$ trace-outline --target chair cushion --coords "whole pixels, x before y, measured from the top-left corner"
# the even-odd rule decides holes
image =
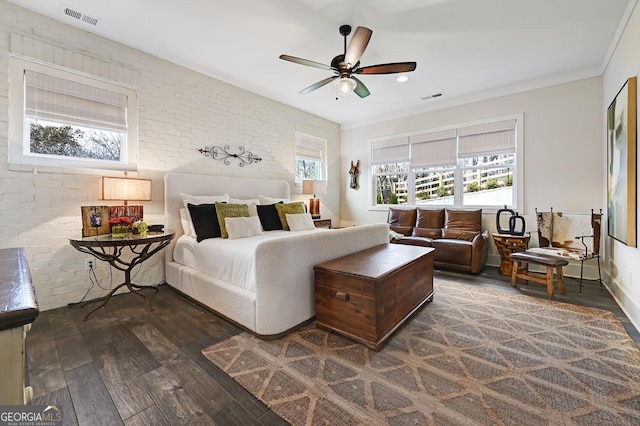
[[[471,242],[462,240],[444,239],[437,240],[432,240],[432,247],[436,250],[435,255],[438,262],[454,264],[470,265],[471,263],[472,250],[473,246]]]
[[[596,257],[596,254],[592,252],[588,252],[584,250],[558,248],[552,247],[546,248],[532,248],[527,251],[537,253],[566,258],[573,260],[577,260],[581,261],[590,259]]]
[[[568,264],[568,260],[549,253],[543,253],[537,252],[531,249],[524,252],[518,252],[510,254],[510,259],[526,262],[551,266],[556,267],[561,266],[565,266]]]
[[[430,238],[420,237],[415,237],[409,236],[398,240],[393,240],[394,243],[410,245],[420,246],[427,247],[431,247],[434,240]]]
[[[422,228],[439,229],[444,227],[445,209],[424,209],[418,208],[417,211],[416,228]]]
[[[390,229],[405,236],[410,236],[412,235],[413,227],[411,226],[407,226],[389,225]]]
[[[465,231],[450,229],[442,229],[442,238],[449,239],[463,240],[468,241],[472,241],[480,232],[469,231]]]
[[[411,227],[415,226],[416,218],[416,209],[403,209],[390,207],[389,210],[387,223],[391,225]]]
[[[438,228],[438,229],[423,228],[417,227],[413,229],[413,231],[412,236],[417,237],[422,237],[434,239],[437,239],[442,237],[442,229]]]
[[[480,232],[482,223],[482,209],[474,210],[458,210],[446,209],[445,213],[445,228],[450,229],[473,231]]]

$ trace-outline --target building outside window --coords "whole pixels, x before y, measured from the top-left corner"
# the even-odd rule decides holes
[[[10,123],[11,129],[9,163],[42,166],[124,170],[137,170],[137,96],[133,89],[72,71],[17,57],[10,57]]]
[[[373,186],[373,206],[403,204],[421,206],[495,207],[509,206],[517,208],[518,181],[517,177],[518,161],[518,130],[522,120],[522,115],[503,118],[438,130],[430,130],[410,135],[386,138],[372,141],[371,145]]]

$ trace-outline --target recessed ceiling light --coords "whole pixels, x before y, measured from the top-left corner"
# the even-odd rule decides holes
[[[398,82],[406,82],[408,79],[408,77],[404,75],[400,76],[397,79]]]

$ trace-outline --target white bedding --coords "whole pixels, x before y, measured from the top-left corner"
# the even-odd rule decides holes
[[[321,232],[328,232],[328,228],[294,232],[281,230],[265,232],[261,235],[247,238],[233,239],[212,238],[204,240],[198,243],[194,237],[183,235],[179,238],[175,246],[173,256],[174,261],[191,268],[195,269],[208,275],[255,293],[256,289],[256,249],[266,241],[289,238]]]
[[[337,229],[323,229],[308,231],[269,231],[260,236],[232,240],[217,238],[201,242],[202,250],[193,239],[183,237],[180,210],[185,207],[180,193],[202,196],[229,194],[230,198],[247,199],[266,198],[287,199],[291,196],[288,182],[267,179],[169,173],[164,178],[165,227],[176,232],[176,237],[165,250],[167,284],[261,337],[274,338],[295,328],[315,316],[314,272],[313,265],[388,242],[388,225],[384,223]],[[216,254],[205,254],[205,246],[219,246],[224,249]],[[252,262],[248,268],[245,262]],[[227,278],[218,278],[222,274]]]

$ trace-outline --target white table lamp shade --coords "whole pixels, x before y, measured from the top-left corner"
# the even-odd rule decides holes
[[[107,177],[101,177],[99,183],[99,199],[104,200],[137,201],[151,201],[151,180],[147,179]]]
[[[303,180],[303,186],[302,193],[305,194],[323,195],[327,193],[327,182],[320,180]]]

